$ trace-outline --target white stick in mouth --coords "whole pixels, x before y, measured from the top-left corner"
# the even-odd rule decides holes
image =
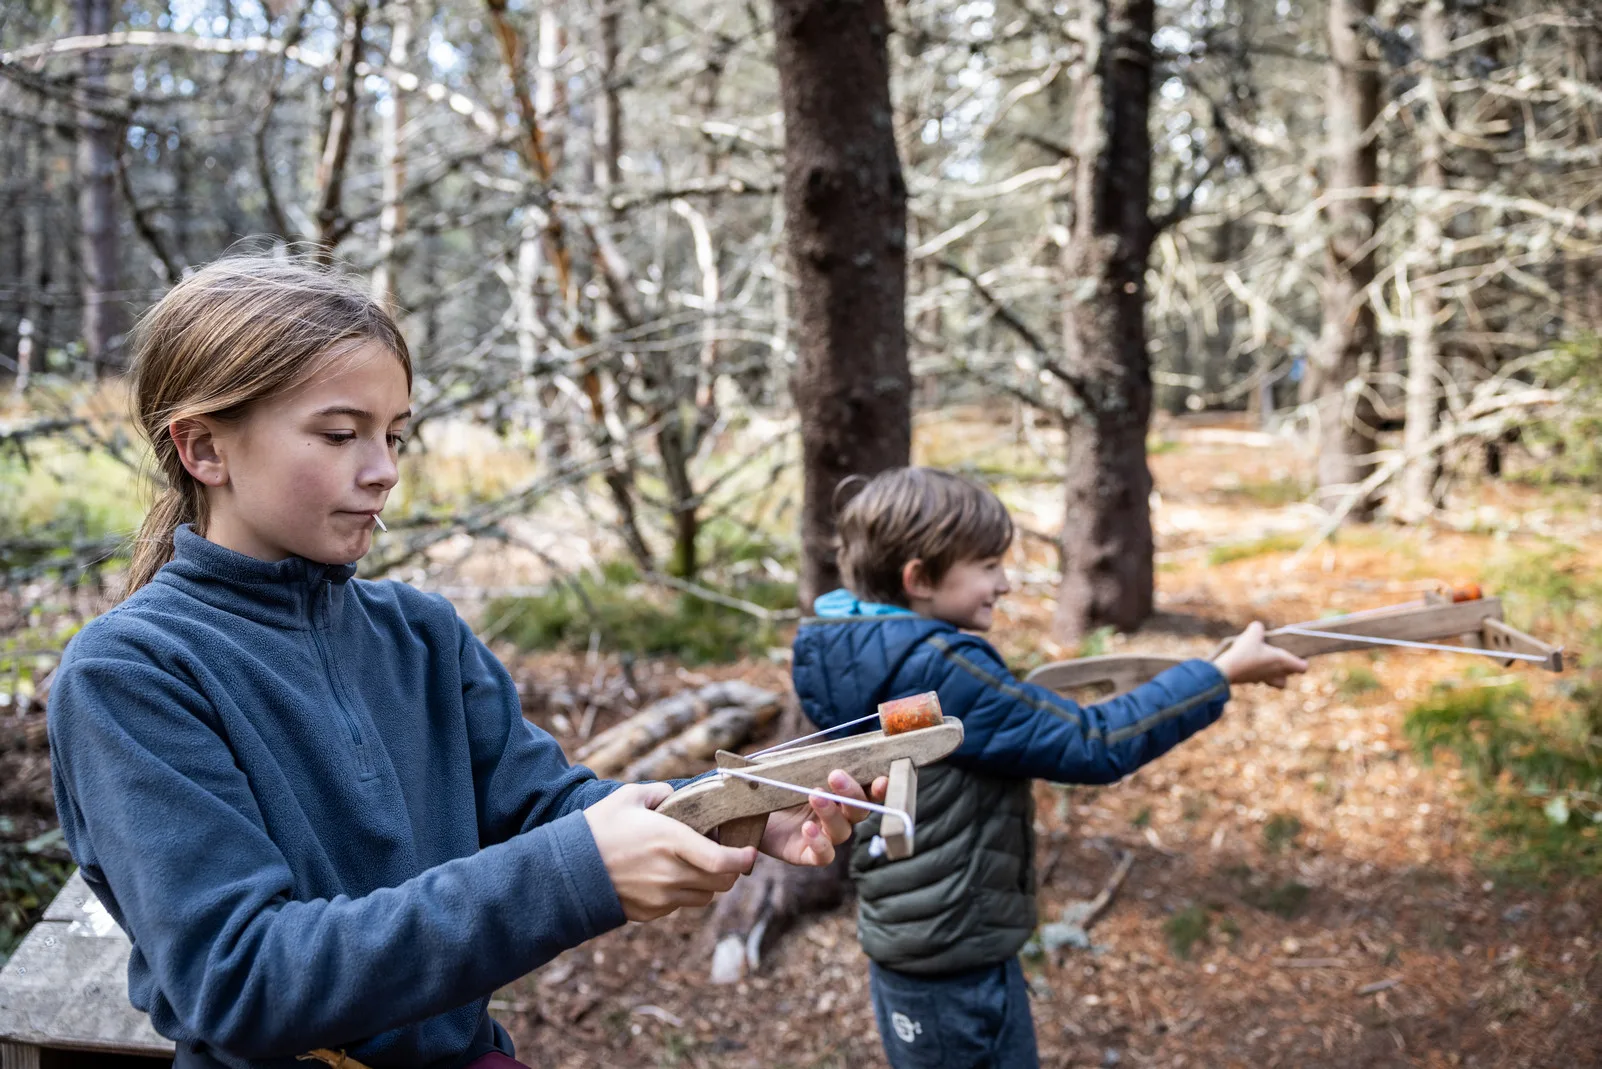
[[[375,514],[374,519],[377,526],[380,531],[387,533],[387,527],[381,517]]]

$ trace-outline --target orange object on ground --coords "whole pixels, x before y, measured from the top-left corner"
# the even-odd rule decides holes
[[[883,703],[878,706],[881,725],[886,736],[891,736],[915,730],[940,725],[943,717],[937,693],[932,691]]]
[[[1461,582],[1453,585],[1450,592],[1451,600],[1456,603],[1479,600],[1483,599],[1483,591],[1477,582]]]

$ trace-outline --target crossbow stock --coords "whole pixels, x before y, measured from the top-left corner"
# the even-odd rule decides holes
[[[1505,663],[1527,660],[1555,673],[1563,670],[1562,648],[1548,644],[1504,623],[1500,598],[1476,596],[1454,598],[1430,593],[1420,601],[1284,626],[1265,632],[1268,643],[1303,658],[1346,651],[1397,646],[1501,656]],[[1029,673],[1026,680],[1063,693],[1094,687],[1120,694],[1183,662],[1180,658],[1143,654],[1086,657],[1044,665]],[[1462,646],[1434,645],[1445,640],[1457,640]]]
[[[960,745],[965,734],[960,719],[943,716],[937,694],[930,692],[879,704],[876,713],[746,756],[718,750],[716,773],[679,788],[656,808],[707,836],[715,832],[723,845],[741,847],[761,843],[769,813],[796,805],[799,796],[813,795],[884,813],[877,847],[894,860],[910,856],[914,848],[918,767],[943,759]],[[827,778],[834,769],[845,770],[856,783],[866,784],[881,776],[889,777],[885,804],[861,803],[835,796],[827,790]],[[880,728],[844,738],[820,742],[810,741],[877,720]]]

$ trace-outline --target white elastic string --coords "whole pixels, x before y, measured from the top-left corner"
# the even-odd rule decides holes
[[[843,805],[886,815],[897,816],[903,820],[908,836],[914,835],[915,823],[910,813],[900,809],[882,805],[869,801],[850,798],[822,790],[804,787],[794,784],[761,776],[742,769],[721,768],[716,770],[720,775],[731,776],[813,797],[820,797]]]
[[[1548,661],[1548,656],[1509,651],[1440,644],[1316,630],[1292,626],[1277,628],[1274,633],[1333,639],[1349,640],[1372,644],[1406,648],[1486,656],[1498,659],[1515,659],[1536,662]]]
[[[810,740],[826,736],[850,727],[879,719],[879,715],[877,713],[840,724],[817,732],[784,742],[749,755],[745,755],[747,759],[753,759],[806,742]]]

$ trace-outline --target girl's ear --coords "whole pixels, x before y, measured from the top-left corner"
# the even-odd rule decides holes
[[[188,473],[203,485],[214,487],[226,485],[228,476],[226,459],[218,447],[215,425],[203,416],[173,421],[168,428],[181,462]]]
[[[921,559],[915,558],[904,564],[901,575],[904,592],[909,598],[924,600],[933,598],[935,591],[934,584],[928,580],[926,569]]]

